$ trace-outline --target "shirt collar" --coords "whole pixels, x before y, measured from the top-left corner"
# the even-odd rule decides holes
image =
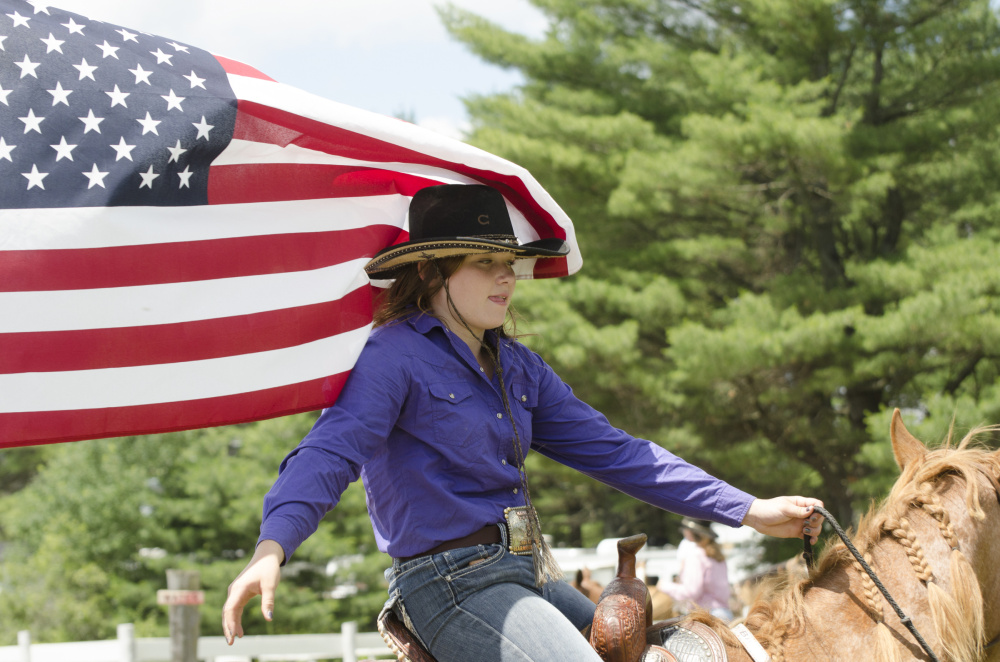
[[[416,330],[422,334],[426,335],[430,333],[432,329],[438,328],[447,333],[447,327],[437,318],[428,314],[418,312],[406,318],[406,321]],[[496,335],[493,330],[486,330],[487,336],[491,339],[495,339]],[[509,342],[504,341],[504,344],[509,346]]]
[[[426,335],[434,328],[440,328],[445,331],[443,323],[437,318],[431,315],[420,312],[416,312],[405,319],[413,328],[422,334]]]
[[[457,343],[461,342],[456,335],[450,333],[443,323],[437,318],[431,315],[419,312],[416,312],[405,319],[406,323],[410,324],[416,331],[426,336],[430,335],[434,329],[439,329],[451,343],[453,347],[457,347]],[[509,356],[507,352],[501,352],[501,360],[503,364],[504,370],[508,370]],[[491,341],[496,341],[496,333],[492,330],[488,330],[487,333]],[[509,348],[511,343],[510,339],[502,339],[500,343]],[[478,369],[478,363],[474,366]]]

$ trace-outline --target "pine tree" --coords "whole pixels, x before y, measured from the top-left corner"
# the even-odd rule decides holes
[[[851,0],[532,0],[552,21],[546,38],[534,42],[453,7],[441,13],[450,32],[486,61],[521,71],[527,82],[515,92],[469,99],[473,143],[525,165],[567,210],[577,226],[585,265],[581,274],[560,282],[526,283],[518,294],[530,340],[579,393],[625,429],[646,436],[748,491],[764,496],[799,492],[820,496],[842,521],[884,492],[897,474],[888,447],[888,411],[899,406],[918,422],[921,437],[942,439],[954,415],[960,426],[1000,421],[998,391],[1000,259],[996,185],[1000,30],[989,0]],[[605,534],[622,524],[656,529],[657,516],[606,498],[590,515],[605,520]],[[547,516],[564,528],[569,504],[555,502]],[[574,480],[555,470],[557,483]]]

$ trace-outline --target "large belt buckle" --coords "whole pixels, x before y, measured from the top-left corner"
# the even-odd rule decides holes
[[[515,555],[528,556],[532,554],[531,532],[533,528],[534,514],[533,508],[527,506],[505,507],[504,514],[507,526],[509,551]]]

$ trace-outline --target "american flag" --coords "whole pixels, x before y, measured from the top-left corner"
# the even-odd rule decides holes
[[[405,217],[410,197],[419,188],[440,183],[487,183],[505,194],[520,241],[559,236],[572,244],[570,257],[527,263],[520,277],[553,277],[575,272],[581,264],[570,219],[525,169],[458,141],[399,120],[348,107],[281,84],[249,66],[173,40],[88,19],[38,2],[0,0],[0,448],[196,428],[250,421],[328,406],[334,401],[367,338],[371,324],[373,287],[362,270],[367,260],[384,247],[407,239]]]

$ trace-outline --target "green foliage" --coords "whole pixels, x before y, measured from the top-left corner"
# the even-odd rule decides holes
[[[527,83],[509,94],[468,99],[474,143],[526,165],[574,219],[586,264],[582,273],[563,282],[524,285],[517,295],[528,339],[576,390],[620,426],[655,441],[761,497],[800,491],[822,497],[835,515],[846,522],[886,492],[897,474],[888,445],[888,414],[894,406],[919,413],[937,438],[953,415],[973,417],[969,424],[998,420],[998,287],[996,189],[1000,32],[995,11],[987,0],[876,2],[835,0],[532,0],[552,21],[544,39],[530,41],[453,7],[441,13],[450,32],[489,62],[521,70]],[[627,499],[578,483],[545,465],[558,498],[536,486],[545,521],[580,537],[584,520],[598,521],[603,535],[621,534],[619,523],[660,529],[658,519]]]
[[[228,586],[254,551],[263,498],[274,479],[279,462],[309,429],[314,416],[301,415],[251,424],[161,435],[80,442],[47,449],[47,461],[25,488],[0,499],[3,552],[0,562],[0,643],[14,643],[17,630],[30,629],[36,642],[114,638],[117,623],[134,622],[138,636],[167,636],[167,609],[156,604],[156,591],[165,587],[167,568],[198,570],[207,601],[202,607],[203,633],[215,632]],[[254,601],[243,616],[248,633],[335,632],[345,620],[359,620],[364,627],[372,627],[384,597],[384,555],[376,551],[360,484],[354,484],[345,494],[341,505],[285,566],[273,623],[265,622]],[[359,594],[335,600],[324,597],[339,585],[357,586]],[[332,578],[325,573],[328,561],[361,555],[354,564],[345,563]]]

